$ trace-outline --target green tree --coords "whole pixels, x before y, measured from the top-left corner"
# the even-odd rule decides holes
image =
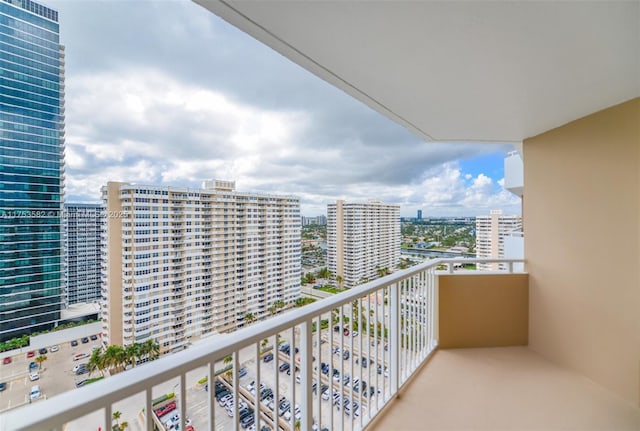
[[[119,420],[121,417],[122,413],[119,411],[114,411],[112,414],[112,421],[115,421],[118,428],[120,428]]]
[[[127,429],[129,425],[128,422],[124,421],[123,421],[120,425],[119,427],[120,431],[125,431],[126,427]]]
[[[137,344],[139,343],[135,343],[124,348],[124,355],[126,364],[130,365],[135,367],[142,355],[143,345]]]
[[[320,278],[329,279],[333,276],[332,275],[331,271],[327,270],[329,269],[325,267],[318,271],[317,276]]]
[[[154,360],[159,358],[160,354],[160,345],[156,341],[152,339],[147,339],[143,344],[141,348],[140,353],[141,357],[146,357],[150,360]]]
[[[40,371],[42,368],[42,363],[47,360],[47,356],[45,355],[41,355],[37,357],[36,356],[35,361],[38,363]]]
[[[244,318],[249,324],[254,322],[256,319],[253,313],[249,312],[245,314]]]
[[[93,351],[88,363],[89,372],[90,376],[94,371],[99,370],[103,376],[104,375],[103,371],[105,367],[104,358],[100,350],[97,349]]]
[[[342,289],[343,285],[342,287],[344,281],[342,276],[337,274],[335,278],[339,288]]]

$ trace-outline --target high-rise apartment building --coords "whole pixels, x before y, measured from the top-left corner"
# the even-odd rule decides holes
[[[102,190],[106,213],[106,259],[104,263],[103,290],[104,301],[102,315],[105,341],[110,344],[126,345],[152,338],[160,344],[163,353],[185,348],[189,339],[210,333],[230,331],[270,314],[276,306],[294,303],[300,294],[300,272],[301,252],[299,199],[294,197],[235,192],[235,183],[227,181],[206,181],[201,189],[138,185],[111,182]]]
[[[98,302],[101,298],[102,232],[104,228],[103,207],[99,204],[66,203],[63,220],[65,243],[65,292],[67,305],[82,303]]]
[[[504,258],[505,240],[506,236],[522,227],[522,217],[518,215],[503,215],[502,210],[492,210],[489,216],[478,216],[476,219],[476,256],[480,258]],[[506,266],[502,264],[478,264],[478,269],[487,270],[497,270]]]
[[[63,295],[62,289],[61,224],[60,213],[63,194],[64,168],[64,51],[59,40],[58,15],[56,11],[29,0],[5,0],[0,2],[0,182],[2,186],[0,193],[0,341],[27,333],[52,327],[59,319]]]
[[[328,204],[327,231],[327,267],[334,275],[342,277],[343,287],[352,287],[361,283],[378,277],[381,270],[386,269],[391,271],[398,265],[400,257],[400,205],[386,204],[376,200],[371,200],[365,203],[346,202],[339,199],[335,204]]]
[[[310,217],[302,216],[301,219],[302,225],[305,226],[314,224],[317,225],[325,225],[327,224],[327,220],[326,216],[322,215],[318,215],[320,216]]]

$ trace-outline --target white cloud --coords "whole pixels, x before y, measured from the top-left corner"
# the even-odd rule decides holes
[[[462,215],[484,213],[493,208],[518,208],[517,200],[486,173],[475,176],[461,171],[455,160],[508,151],[505,146],[497,145],[424,143],[401,127],[368,108],[190,2],[149,3],[123,2],[116,8],[101,2],[60,2],[64,43],[66,47],[67,196],[70,200],[99,200],[99,187],[111,180],[197,187],[205,178],[235,179],[238,189],[300,195],[303,214],[323,214],[328,203],[340,198],[363,200],[374,197],[402,204],[402,214],[415,214],[416,208],[433,215]]]

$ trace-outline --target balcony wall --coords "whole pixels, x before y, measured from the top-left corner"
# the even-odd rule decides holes
[[[550,360],[573,369],[616,392],[636,406],[640,405],[640,98],[625,102],[524,141],[524,170],[527,193],[523,203],[523,217],[527,239],[525,249],[527,271],[530,275],[530,347]]]
[[[470,273],[468,274],[442,275],[438,276],[439,302],[439,348],[491,347],[528,345],[528,274],[486,274]]]

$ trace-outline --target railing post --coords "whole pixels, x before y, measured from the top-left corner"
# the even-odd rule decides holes
[[[306,430],[311,430],[313,421],[313,408],[312,403],[313,399],[311,385],[312,387],[312,369],[313,365],[312,356],[312,320],[308,319],[300,325],[301,380],[302,386],[300,405],[302,414],[301,421],[301,429]],[[293,416],[295,406],[291,406]],[[318,395],[320,395],[319,388],[318,386]],[[319,332],[320,327],[316,328]],[[291,353],[295,356],[294,352]]]
[[[390,354],[390,393],[393,398],[399,387],[401,370],[400,369],[400,357],[401,339],[402,335],[400,332],[400,316],[401,312],[400,295],[399,291],[400,287],[398,282],[389,286],[390,292],[389,310],[390,314],[390,332],[389,336]]]

